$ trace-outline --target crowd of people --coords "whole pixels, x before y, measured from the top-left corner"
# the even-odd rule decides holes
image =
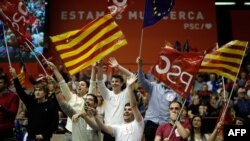
[[[109,58],[109,66],[116,70],[114,74],[104,73],[104,63],[102,60],[93,64],[90,68],[90,73],[80,73],[70,77],[52,62],[47,62],[47,68],[51,75],[35,81],[33,88],[25,89],[21,84],[13,67],[10,67],[9,72],[1,72],[0,77],[0,141],[6,141],[15,140],[20,141],[24,139],[28,141],[50,141],[54,133],[64,133],[64,141],[172,141],[217,141],[219,131],[225,122],[218,120],[224,105],[227,103],[227,108],[232,118],[231,124],[244,125],[250,125],[250,64],[247,64],[245,68],[242,68],[236,82],[231,81],[220,77],[214,73],[198,73],[188,99],[183,99],[174,91],[151,74],[143,72],[143,59],[138,57],[136,61],[138,68],[138,72],[132,72],[123,66],[114,58]],[[7,73],[9,73],[13,80],[13,88],[8,85]],[[26,133],[21,135],[17,133]]]

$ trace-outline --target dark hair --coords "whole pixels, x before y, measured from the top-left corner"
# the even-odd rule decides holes
[[[129,101],[128,103],[126,103],[124,107],[129,106],[130,106],[130,105]]]
[[[1,78],[4,82],[4,84],[8,86],[9,83],[7,82],[9,82],[8,79],[7,75],[5,74],[0,74],[0,80]]]
[[[174,103],[178,103],[181,109],[182,105],[182,103],[176,100],[172,101],[171,101],[169,105],[169,108],[171,104]]]
[[[194,136],[195,132],[194,134],[193,120],[197,117],[199,117],[201,119],[201,123],[200,131],[202,139],[206,139],[205,136],[205,128],[202,124],[203,123],[203,119],[202,116],[198,115],[194,115],[191,120],[191,125],[192,127],[190,133],[190,141],[195,141],[195,134]]]
[[[8,80],[8,79],[7,75],[3,74],[0,74],[0,79],[4,80],[5,84]]]
[[[120,80],[122,82],[120,83],[124,83],[123,84],[121,88],[121,90],[124,90],[126,87],[126,83],[125,85],[124,80],[122,76],[120,75],[114,74],[114,76],[113,74],[111,78],[115,78]]]
[[[43,89],[42,90],[45,92],[46,98],[49,92],[49,90],[47,84],[41,82],[39,83],[38,83],[34,85],[34,89],[37,88]]]
[[[94,98],[94,102],[97,103],[98,103],[98,100],[96,95],[94,94],[88,93],[90,94],[85,95],[88,96],[92,96]]]
[[[111,76],[113,77],[112,78],[120,79],[121,82],[124,82],[124,80],[122,76],[120,75],[115,74]]]
[[[89,88],[90,85],[90,81],[86,79],[82,79],[78,82],[82,81],[85,82],[87,87]]]
[[[238,119],[240,121],[244,123],[242,124],[245,124],[245,119],[241,117],[235,117],[235,124]]]

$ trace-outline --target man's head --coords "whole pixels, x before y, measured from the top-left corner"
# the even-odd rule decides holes
[[[89,109],[87,108],[94,108],[95,109],[96,108],[98,104],[98,100],[96,96],[93,94],[87,94],[85,100],[84,106],[86,111]]]
[[[79,94],[83,95],[87,93],[88,91],[89,86],[89,82],[85,80],[81,80],[83,81],[79,81],[78,90]]]
[[[134,119],[134,115],[132,109],[130,105],[130,103],[126,103],[124,108],[123,117],[124,117],[124,121],[128,123],[129,122],[133,121]]]
[[[172,101],[169,105],[170,119],[173,121],[177,120],[177,117],[181,110],[182,104],[178,101]]]
[[[2,91],[6,89],[8,80],[7,76],[4,74],[0,74],[0,91]]]
[[[169,108],[170,114],[171,116],[171,113],[179,114],[181,110],[182,104],[178,101],[173,101],[169,104]]]
[[[111,79],[111,84],[112,90],[117,91],[118,90],[122,90],[123,89],[124,81],[123,77],[120,75],[113,75]]]
[[[237,93],[238,95],[239,100],[240,99],[244,99],[245,98],[247,93],[245,92],[247,92],[245,88],[239,88]]]
[[[36,84],[35,83],[34,89],[34,93],[35,99],[40,100],[45,99],[49,92],[48,87],[48,85],[47,84],[40,82]]]
[[[244,125],[244,121],[246,121],[244,119],[240,117],[236,117],[235,121],[235,125]]]

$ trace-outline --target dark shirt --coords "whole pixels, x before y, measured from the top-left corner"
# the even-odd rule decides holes
[[[28,137],[34,139],[35,137],[35,135],[42,134],[43,136],[46,140],[50,140],[53,134],[56,130],[58,126],[59,119],[58,112],[57,104],[50,100],[45,101],[47,102],[40,103],[35,99],[33,95],[30,95],[26,94],[20,84],[19,80],[16,78],[15,80],[14,78],[14,83],[17,93],[22,100],[25,105],[27,109],[28,127]]]

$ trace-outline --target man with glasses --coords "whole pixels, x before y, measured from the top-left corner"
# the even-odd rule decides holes
[[[189,136],[191,128],[191,126],[189,122],[184,122],[179,120],[178,115],[180,114],[182,105],[181,103],[177,101],[172,101],[169,106],[170,118],[170,122],[165,124],[160,125],[157,129],[154,141],[175,141],[182,141],[187,140],[187,139]]]

